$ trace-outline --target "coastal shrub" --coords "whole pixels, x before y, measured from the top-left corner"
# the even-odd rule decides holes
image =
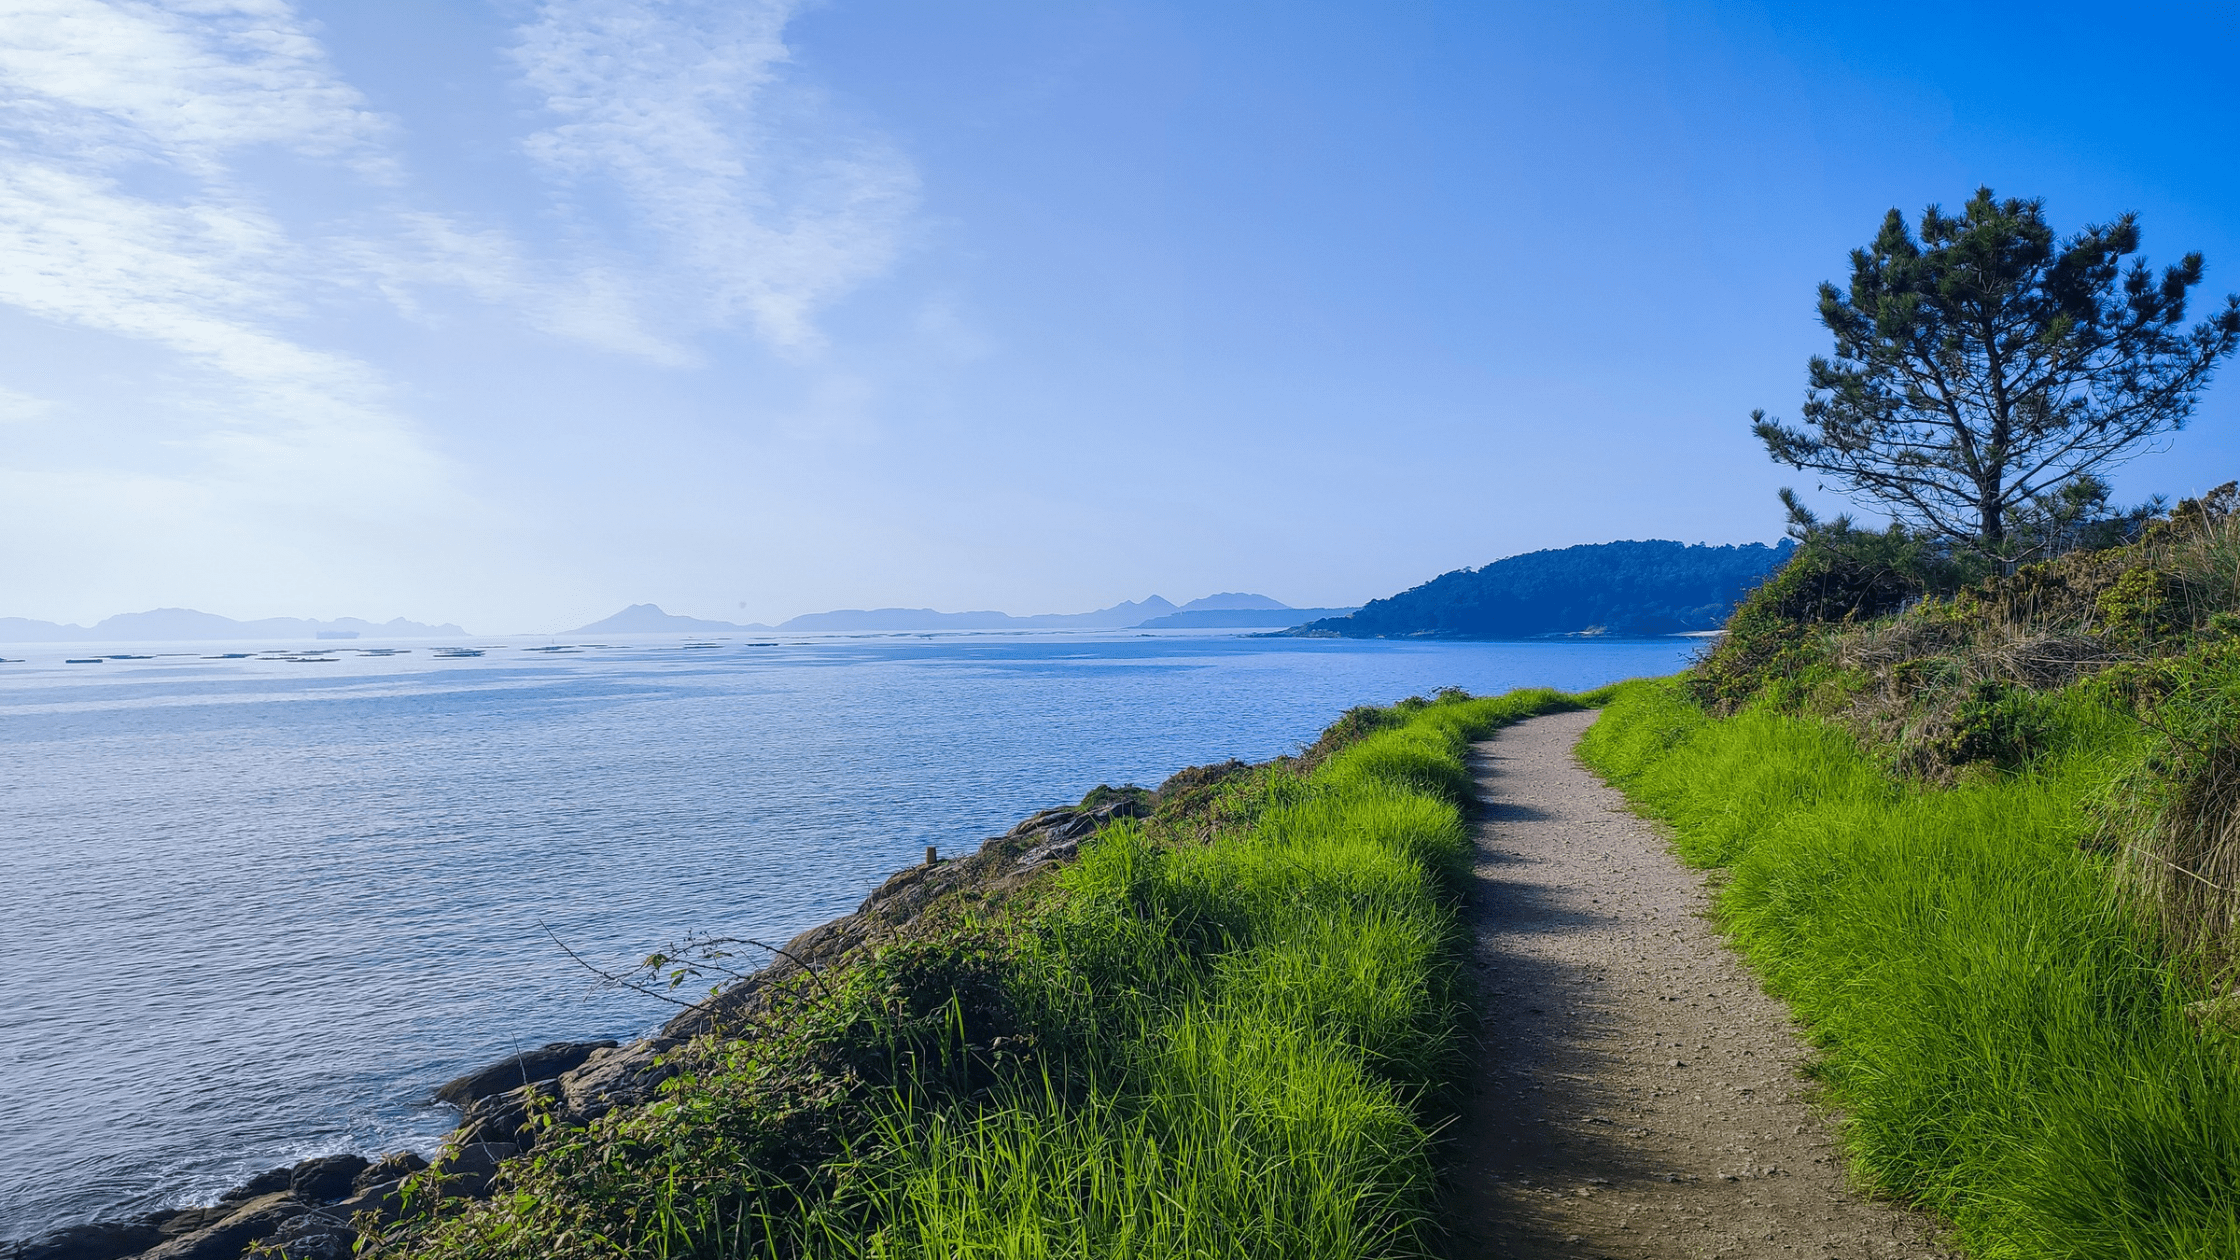
[[[2102,673],[2195,659],[2233,638],[2240,616],[2240,489],[2230,484],[2160,514],[2159,502],[2102,522],[2123,528],[2071,530],[2049,559],[2005,572],[1898,530],[1876,532],[1810,522],[1796,558],[1739,607],[1718,644],[1683,677],[1689,695],[1718,717],[1756,706],[1828,718],[1860,736],[1875,758],[1903,776],[1942,785],[1985,770],[2016,771],[2046,749],[2041,699]]]
[[[1766,687],[1810,669],[1823,658],[1828,626],[1856,624],[1892,614],[1927,592],[1956,586],[1960,571],[1935,541],[1894,526],[1885,532],[1859,530],[1845,519],[1814,527],[1789,561],[1752,589],[1726,622],[1724,635],[1686,677],[1691,693],[1702,703],[1725,710],[1757,697]]]
[[[1582,702],[1551,690],[1480,699],[1455,692],[1350,714],[1305,756],[1256,767],[1222,766],[1162,790],[1149,817],[1107,825],[1044,893],[982,908],[783,994],[764,1021],[685,1047],[659,1102],[542,1136],[529,1157],[509,1162],[488,1202],[418,1202],[407,1221],[367,1240],[372,1254],[397,1257],[540,1256],[1036,1257],[1130,1255],[1233,1257],[1403,1257],[1435,1252],[1433,1140],[1462,1059],[1464,938],[1455,907],[1468,866],[1469,743],[1507,722]]]
[[[1948,1219],[1970,1255],[1985,1257],[2240,1256],[2240,1054],[2201,1014],[2217,990],[2170,952],[2168,940],[2110,889],[2110,858],[2095,850],[2095,806],[2113,781],[2142,769],[2155,741],[2104,693],[2084,685],[2037,697],[2040,748],[2024,767],[1942,787],[1893,776],[1856,735],[1820,720],[1757,706],[1722,721],[1706,713],[1673,680],[1624,687],[1582,742],[1582,756],[1645,811],[1667,822],[1684,859],[1728,872],[1716,905],[1722,926],[1810,1030],[1829,1098],[1846,1113],[1845,1139],[1858,1175],[1876,1189],[1924,1205]]]

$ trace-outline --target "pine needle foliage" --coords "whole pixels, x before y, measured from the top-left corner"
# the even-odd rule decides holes
[[[1849,286],[1820,285],[1818,315],[1835,340],[1834,354],[1810,360],[1803,427],[1790,427],[1753,412],[1753,430],[1775,460],[1819,475],[1878,504],[1910,528],[2006,557],[2009,520],[2033,501],[2049,505],[2067,484],[2105,471],[2186,423],[2218,362],[2240,347],[2240,295],[2190,329],[2184,323],[2189,294],[2204,278],[2204,258],[2192,252],[2157,275],[2139,258],[2140,228],[2132,214],[2058,238],[2038,200],[1999,199],[1985,186],[1954,216],[1930,205],[1915,232],[1893,208],[1870,245],[1852,252]]]

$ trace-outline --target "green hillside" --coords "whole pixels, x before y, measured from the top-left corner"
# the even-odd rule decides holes
[[[1822,530],[1737,612],[1719,649],[1687,675],[1624,687],[1582,745],[1582,756],[1672,829],[1683,859],[1721,869],[1720,923],[1821,1046],[1817,1075],[1845,1115],[1852,1165],[1874,1189],[1938,1212],[1973,1257],[2240,1256],[2240,960],[2232,930],[2240,915],[2240,524],[2230,486],[2154,523],[2131,545],[2083,551],[1952,589],[1953,570],[1917,536]]]

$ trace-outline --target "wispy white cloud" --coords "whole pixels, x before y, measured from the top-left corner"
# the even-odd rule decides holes
[[[349,250],[288,226],[241,170],[243,154],[280,149],[371,187],[388,187],[396,171],[382,140],[388,127],[334,71],[303,23],[280,0],[0,0],[0,302],[56,325],[163,347],[174,361],[140,401],[73,416],[90,440],[75,461],[72,446],[11,453],[9,516],[36,510],[39,519],[9,521],[14,539],[33,529],[139,520],[157,503],[171,511],[169,538],[229,542],[272,536],[277,521],[345,522],[391,516],[401,507],[461,509],[454,469],[432,452],[416,426],[389,406],[383,375],[355,356],[313,344],[294,330],[334,284],[349,284]]]
[[[912,166],[881,139],[850,126],[793,77],[783,40],[790,4],[548,0],[510,43],[521,83],[549,113],[526,143],[566,224],[556,235],[483,210],[479,221],[433,209],[401,157],[403,130],[338,73],[310,24],[285,0],[0,0],[0,307],[47,323],[84,364],[136,366],[77,380],[0,346],[0,420],[14,423],[0,456],[0,567],[65,588],[78,550],[38,542],[112,535],[103,563],[147,589],[194,564],[271,581],[339,588],[381,571],[401,590],[455,549],[405,543],[504,519],[501,507],[477,500],[435,434],[399,408],[411,387],[348,322],[379,303],[435,326],[457,317],[463,296],[556,337],[664,365],[690,363],[695,334],[732,327],[795,354],[819,345],[818,314],[889,267],[902,247],[918,194]],[[814,397],[801,423],[819,435],[863,431],[871,400],[855,382],[836,379]]]
[[[566,189],[620,193],[633,222],[607,233],[586,210],[568,240],[541,257],[497,227],[473,228],[391,197],[348,231],[290,232],[237,170],[243,151],[272,146],[384,186],[402,178],[386,141],[395,128],[338,76],[309,27],[281,0],[0,0],[0,299],[61,322],[159,341],[229,374],[260,380],[288,370],[338,380],[367,372],[293,345],[275,323],[329,291],[364,286],[410,316],[426,316],[425,293],[451,289],[515,311],[524,322],[560,337],[664,364],[687,362],[677,336],[742,323],[781,348],[816,344],[815,312],[892,263],[917,194],[911,165],[878,139],[840,128],[806,91],[785,81],[787,3],[660,3],[653,0],[552,0],[517,35],[514,58],[557,122],[527,139],[527,148]]]
[[[565,186],[596,194],[619,193],[639,230],[652,238],[654,257],[633,259],[660,278],[662,304],[707,327],[744,322],[771,344],[797,350],[817,345],[816,311],[885,270],[898,254],[919,187],[913,166],[881,138],[847,129],[804,88],[789,81],[783,32],[797,5],[783,0],[548,0],[519,32],[513,54],[525,84],[557,121],[528,138],[527,150]]]
[[[298,311],[312,256],[234,177],[229,159],[240,150],[270,144],[317,156],[341,156],[378,170],[386,162],[372,143],[383,127],[352,88],[335,78],[316,42],[280,0],[0,0],[0,85],[8,101],[0,128],[0,300],[58,322],[161,342],[201,364],[247,382],[363,382],[364,369],[335,356],[305,349],[278,332],[276,322]],[[151,162],[174,168],[164,195],[129,191],[126,178]]]
[[[104,175],[26,162],[0,164],[0,300],[58,322],[162,342],[200,362],[247,381],[335,375],[338,361],[302,348],[260,326],[261,320],[292,305],[283,265],[294,248],[273,223],[251,208],[216,200],[164,204],[125,195]]]
[[[248,145],[273,144],[303,153],[344,154],[363,151],[385,128],[354,88],[335,77],[322,49],[284,0],[172,0],[164,5],[140,0],[0,0],[0,80],[9,90],[6,108],[17,144],[66,151],[79,158],[161,157],[206,176],[222,175],[224,154]]]
[[[508,233],[471,229],[382,191],[400,179],[387,139],[394,129],[334,72],[317,40],[283,0],[0,0],[0,300],[64,323],[157,341],[242,381],[319,386],[363,399],[374,374],[344,356],[306,350],[283,334],[283,322],[341,291],[370,288],[408,316],[424,315],[423,294],[448,289],[511,308],[532,327],[661,363],[681,361],[681,352],[645,331],[635,308],[603,266],[531,260]],[[237,173],[243,152],[267,146],[338,166],[341,178],[364,180],[377,192],[368,211],[350,223],[291,228],[269,210],[263,191]],[[151,166],[169,171],[168,181],[147,178]]]
[[[384,239],[337,242],[332,254],[370,281],[398,309],[410,317],[428,318],[421,295],[429,290],[461,290],[483,301],[512,308],[526,323],[548,333],[600,349],[673,367],[691,362],[688,353],[649,330],[641,312],[641,295],[610,268],[578,259],[562,266],[531,259],[511,234],[494,228],[471,229],[446,216],[424,211],[401,211],[394,216],[398,231]]]

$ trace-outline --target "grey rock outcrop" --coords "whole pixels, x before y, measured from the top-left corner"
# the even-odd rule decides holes
[[[16,1245],[12,1250],[0,1250],[12,1260],[115,1260],[140,1253],[162,1241],[159,1225],[151,1219],[117,1222],[99,1222],[65,1227],[32,1241]]]
[[[353,1191],[361,1191],[371,1187],[394,1183],[427,1167],[429,1163],[415,1152],[406,1151],[392,1154],[370,1164],[357,1174],[352,1183]]]
[[[433,1092],[437,1100],[464,1108],[480,1099],[530,1084],[554,1079],[576,1068],[598,1050],[614,1048],[618,1043],[613,1040],[579,1042],[556,1042],[512,1056],[446,1082]]]
[[[170,1239],[143,1253],[143,1260],[231,1260],[250,1245],[273,1233],[291,1217],[301,1213],[303,1203],[284,1190],[241,1200],[232,1212],[216,1223]]]
[[[308,1202],[323,1202],[342,1197],[350,1192],[355,1180],[370,1164],[363,1156],[352,1154],[339,1154],[305,1161],[290,1170],[288,1189],[296,1198]]]
[[[471,1142],[452,1145],[434,1168],[443,1178],[444,1197],[479,1198],[486,1196],[501,1164],[504,1160],[520,1153],[524,1148],[517,1143]]]
[[[0,1260],[231,1260],[256,1244],[297,1260],[328,1260],[349,1255],[356,1236],[349,1225],[355,1213],[369,1209],[393,1217],[397,1208],[399,1179],[427,1165],[420,1157],[405,1152],[372,1164],[355,1153],[317,1157],[260,1173],[207,1206],[164,1210],[130,1220],[69,1227],[30,1241],[0,1247]]]

